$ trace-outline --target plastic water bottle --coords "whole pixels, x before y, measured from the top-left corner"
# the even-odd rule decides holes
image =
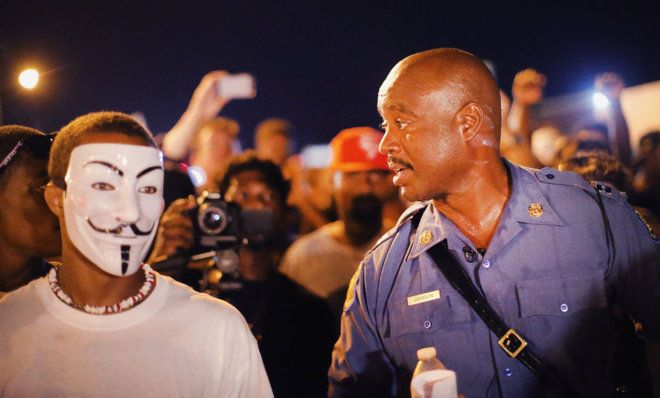
[[[457,398],[456,376],[455,372],[449,370],[436,358],[436,349],[433,347],[425,347],[417,351],[417,356],[419,360],[412,377],[411,386],[411,394],[412,398]]]

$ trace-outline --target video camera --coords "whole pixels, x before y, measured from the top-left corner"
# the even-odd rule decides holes
[[[257,244],[269,239],[274,227],[272,211],[264,210],[243,209],[235,203],[224,201],[219,193],[205,191],[196,199],[197,205],[187,213],[193,221],[195,245],[191,251],[175,255],[154,265],[154,269],[162,272],[186,270],[188,263],[200,263],[204,265],[194,268],[202,272],[202,276],[199,286],[200,290],[216,289],[225,289],[232,290],[242,288],[240,272],[239,250],[242,245]]]

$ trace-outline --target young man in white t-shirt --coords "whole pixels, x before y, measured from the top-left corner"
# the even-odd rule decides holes
[[[255,341],[239,311],[224,302],[196,292],[144,266],[142,261],[153,239],[163,207],[162,191],[163,179],[162,158],[150,135],[131,118],[121,113],[101,112],[79,117],[61,130],[54,142],[49,163],[50,182],[45,191],[46,203],[59,219],[62,238],[62,263],[55,266],[49,275],[3,297],[0,301],[0,390],[2,397],[47,396],[102,396],[271,397],[272,393]]]

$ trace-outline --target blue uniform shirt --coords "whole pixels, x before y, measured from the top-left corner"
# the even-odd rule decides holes
[[[534,397],[543,395],[540,383],[526,367],[506,354],[497,343],[497,339],[444,277],[427,252],[428,248],[446,239],[449,249],[473,279],[478,278],[489,303],[508,325],[518,331],[543,360],[557,369],[562,377],[587,396],[612,396],[612,368],[617,330],[614,326],[612,303],[618,303],[643,325],[645,336],[657,338],[660,334],[660,317],[655,309],[660,305],[660,244],[618,191],[601,193],[616,245],[615,257],[608,248],[602,214],[595,200],[596,191],[578,175],[550,169],[529,170],[507,163],[512,190],[495,234],[483,256],[455,225],[428,203],[418,206],[423,213],[418,228],[413,230],[409,217],[403,217],[398,226],[383,237],[365,257],[352,281],[342,317],[341,336],[335,347],[329,375],[331,397],[360,396],[387,397],[408,394],[410,378],[416,364],[416,349],[429,346],[436,347],[439,359],[457,374],[459,392],[470,398],[500,396],[499,389],[504,397]]]

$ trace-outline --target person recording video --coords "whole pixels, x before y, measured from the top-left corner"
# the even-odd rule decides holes
[[[278,271],[279,261],[284,250],[283,241],[285,228],[284,212],[290,187],[278,166],[271,161],[259,159],[254,152],[248,151],[232,159],[219,181],[219,195],[208,194],[200,206],[192,199],[175,202],[173,208],[164,215],[159,235],[164,244],[154,250],[158,253],[167,253],[171,258],[177,249],[194,253],[208,249],[209,245],[202,245],[199,238],[195,243],[194,232],[219,225],[211,221],[220,219],[208,213],[209,208],[221,210],[228,220],[224,230],[217,232],[215,238],[203,233],[202,238],[207,242],[216,239],[217,264],[205,273],[206,287],[218,297],[231,303],[244,315],[257,341],[275,396],[323,396],[327,388],[327,366],[337,333],[332,313],[323,300],[316,297]],[[217,283],[208,275],[220,267],[225,270]],[[233,256],[238,260],[238,269],[233,270],[225,262],[231,263]],[[195,225],[206,220],[207,226]]]

